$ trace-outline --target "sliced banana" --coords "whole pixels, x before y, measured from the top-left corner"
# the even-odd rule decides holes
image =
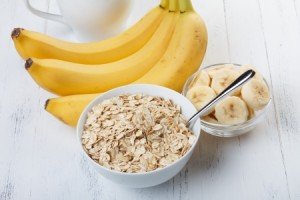
[[[243,100],[246,102],[249,107],[255,110],[259,110],[266,106],[270,99],[270,95],[268,87],[264,81],[259,79],[252,79],[242,87],[241,92]]]
[[[215,73],[212,79],[211,86],[212,89],[218,94],[220,93],[234,81],[238,78],[240,74],[236,70],[224,68]],[[239,95],[240,93],[240,89],[239,89],[232,95]]]
[[[249,120],[255,117],[255,111],[251,108],[248,106],[247,105],[249,114],[248,119]]]
[[[188,88],[192,88],[192,87],[201,85],[208,86],[210,85],[210,78],[207,72],[203,70],[199,70],[198,73],[197,71],[194,77],[190,83]]]
[[[243,123],[247,121],[248,119],[249,112],[246,104],[241,98],[234,96],[229,96],[231,97],[227,97],[215,106],[215,116],[218,121],[223,124],[229,125],[233,125]]]
[[[234,70],[235,69],[235,65],[231,64],[221,64],[223,65],[219,65],[212,67],[211,67],[207,69],[206,70],[208,74],[212,79],[216,73],[219,73],[217,72],[223,69],[230,69]]]
[[[191,101],[198,110],[202,108],[218,94],[222,92],[227,87],[243,73],[250,69],[254,70],[256,73],[254,77],[239,90],[232,94],[232,96],[226,98],[215,106],[215,108],[211,110],[204,116],[200,119],[210,123],[231,125],[243,123],[255,117],[256,111],[264,107],[270,101],[270,93],[261,73],[259,73],[258,69],[250,65],[245,64],[240,67],[237,67],[232,64],[225,64],[216,66],[203,70],[199,70],[191,81],[188,87],[188,91],[185,96]]]
[[[217,124],[221,124],[216,120],[218,119],[214,119],[216,118],[210,115],[206,115],[208,116],[205,116],[201,118],[202,120],[207,122]]]
[[[247,71],[248,70],[253,69],[251,70],[255,71],[255,75],[254,75],[253,79],[261,79],[262,81],[263,77],[261,74],[262,73],[259,73],[258,69],[253,66],[246,64],[244,65],[243,65],[239,68],[238,72],[239,70],[240,74],[241,74]]]
[[[186,97],[192,102],[195,107],[199,110],[202,108],[213,99],[216,95],[216,94],[213,89],[212,89],[208,86],[197,86],[190,88],[187,92]],[[210,114],[213,110],[213,109],[207,113],[208,114]]]

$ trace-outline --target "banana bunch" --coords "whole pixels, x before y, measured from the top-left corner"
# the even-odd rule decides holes
[[[268,104],[270,97],[269,89],[258,70],[252,66],[244,65],[238,68],[234,65],[228,64],[224,65],[219,65],[202,70],[199,70],[194,76],[187,88],[188,88],[185,95],[194,105],[199,110],[202,108],[227,87],[240,75],[250,69],[254,70],[256,72],[255,76],[240,89],[233,93],[232,96],[227,97],[216,105],[214,109],[210,110],[202,120],[212,123],[232,125],[243,123],[255,116],[255,112],[264,108]]]
[[[11,35],[18,53],[26,62],[24,66],[35,82],[45,89],[62,97],[46,100],[45,109],[62,121],[69,125],[76,126],[79,117],[83,109],[100,93],[122,85],[143,83],[154,84],[168,87],[177,91],[181,91],[186,79],[197,70],[203,59],[207,45],[207,33],[205,25],[202,19],[194,10],[190,0],[161,0],[160,5],[154,8],[132,27],[117,36],[102,41],[91,43],[71,43],[56,39],[46,35],[19,28],[13,30]]]

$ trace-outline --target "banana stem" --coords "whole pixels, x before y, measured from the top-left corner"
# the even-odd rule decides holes
[[[180,11],[181,13],[185,12],[194,11],[194,8],[193,8],[191,0],[179,0],[179,5]]]
[[[174,12],[178,10],[179,5],[178,4],[178,0],[170,0],[169,3],[169,10],[170,12]]]
[[[169,0],[161,0],[160,4],[160,8],[161,7],[165,9],[168,8],[169,2]]]

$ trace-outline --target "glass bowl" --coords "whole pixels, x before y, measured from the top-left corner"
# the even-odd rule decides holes
[[[267,86],[269,90],[270,94],[270,99],[268,103],[263,109],[256,111],[254,117],[253,117],[245,122],[240,124],[234,125],[228,125],[218,124],[210,122],[205,121],[202,119],[200,119],[201,123],[201,130],[202,130],[212,135],[220,137],[231,137],[238,136],[244,134],[248,132],[257,126],[258,123],[261,122],[267,112],[267,111],[270,106],[272,98],[272,96],[269,85],[268,84],[264,77],[263,78],[263,79]],[[242,66],[241,64],[225,63],[221,63],[217,64],[211,65],[204,67],[198,70],[204,70],[222,65],[226,65],[224,67],[231,65],[234,69],[238,69]],[[183,88],[183,89],[182,93],[185,97],[188,90],[188,87],[197,72],[196,72],[190,76],[187,80]]]

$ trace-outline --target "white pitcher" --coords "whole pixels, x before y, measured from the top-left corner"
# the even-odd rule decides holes
[[[53,14],[41,11],[35,8],[30,4],[30,0],[25,0],[27,6],[30,11],[40,17],[51,20],[63,23],[69,26],[74,32],[76,36],[79,40],[84,42],[91,41],[101,40],[112,36],[124,30],[126,22],[128,18],[130,11],[131,4],[132,0],[57,0],[61,15]]]

